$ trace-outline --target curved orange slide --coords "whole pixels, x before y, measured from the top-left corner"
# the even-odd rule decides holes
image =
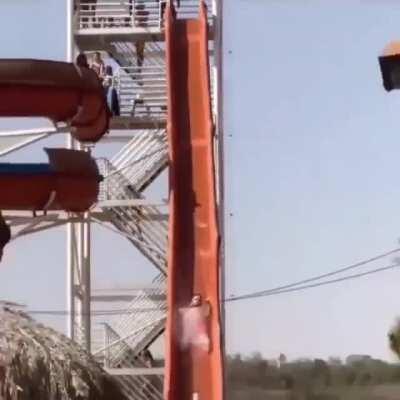
[[[0,96],[2,100],[0,104],[0,117],[43,117],[48,118],[55,122],[67,122],[72,126],[71,133],[76,140],[83,142],[96,142],[108,131],[110,114],[106,102],[102,85],[95,72],[87,68],[70,63],[50,61],[13,59],[2,59],[0,63]]]
[[[22,163],[0,163],[0,210],[28,210],[32,211],[63,210],[73,212],[85,212],[97,201],[99,190],[99,185],[102,179],[96,163],[88,153],[81,151],[65,149],[45,149],[49,159],[49,163],[34,164]],[[0,262],[3,254],[3,249],[11,239],[11,232],[0,212]]]
[[[0,186],[1,190],[0,205],[0,210],[29,210],[33,211],[48,210],[63,210],[73,212],[83,212],[88,210],[97,200],[99,189],[99,184],[102,178],[98,170],[97,164],[88,153],[82,151],[63,149],[45,149],[49,158],[49,164],[34,164],[0,163]]]
[[[213,150],[213,125],[212,121],[209,76],[207,14],[205,4],[201,2],[199,19],[178,20],[170,3],[166,10],[166,40],[168,99],[168,129],[170,156],[170,218],[168,272],[168,297],[167,346],[165,386],[167,400],[223,400],[223,380],[221,338],[218,248],[218,235]]]

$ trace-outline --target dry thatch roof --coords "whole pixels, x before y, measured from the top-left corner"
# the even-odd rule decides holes
[[[100,400],[105,399],[120,400],[126,400],[113,379],[104,372],[91,356],[66,337],[36,322],[22,312],[8,309],[3,307],[0,311],[0,400]]]

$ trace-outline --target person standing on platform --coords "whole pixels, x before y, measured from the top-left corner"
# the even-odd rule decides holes
[[[120,108],[118,94],[115,88],[114,82],[113,71],[112,67],[108,65],[105,68],[105,74],[103,82],[104,91],[108,107],[113,116],[120,116]]]
[[[83,53],[81,53],[77,56],[76,61],[76,65],[80,66],[78,67],[89,68],[89,64],[87,58],[87,56]]]
[[[140,75],[141,71],[141,67],[143,66],[144,60],[145,41],[141,40],[142,41],[137,41],[135,42],[136,58],[138,68],[138,72]]]
[[[103,59],[102,61],[101,53],[99,52],[95,52],[94,55],[90,68],[95,71],[98,76],[100,80],[103,80],[105,75],[105,65]]]

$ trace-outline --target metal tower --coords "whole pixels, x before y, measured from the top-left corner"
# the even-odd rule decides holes
[[[168,204],[147,200],[143,192],[168,166],[168,146],[166,132],[166,117],[167,107],[163,11],[166,3],[162,0],[67,0],[67,61],[74,61],[78,52],[92,53],[98,51],[114,65],[114,83],[117,90],[121,109],[120,116],[112,117],[108,139],[123,142],[121,149],[110,159],[98,160],[104,178],[98,203],[94,209],[84,214],[49,213],[45,215],[33,217],[27,214],[7,214],[6,218],[19,236],[62,224],[67,224],[67,257],[68,335],[89,349],[121,383],[131,399],[162,399],[162,368],[151,362],[144,351],[163,334],[166,317],[166,255],[168,224]],[[93,223],[104,225],[129,241],[156,268],[157,276],[147,287],[124,293],[95,292],[91,286],[91,264],[90,249],[97,244],[91,241],[91,227]],[[215,174],[218,184],[219,220],[222,237],[221,272],[223,282],[224,236],[222,84],[222,0],[208,0],[208,18],[210,26],[210,56],[215,130],[216,168]],[[51,130],[38,130],[10,133],[8,145],[0,149],[0,155],[13,151],[54,134],[68,132],[67,126],[56,126]],[[111,299],[125,301],[124,312],[109,318],[91,313],[93,302]],[[189,18],[198,15],[199,0],[180,0],[177,9],[177,18]],[[69,148],[92,150],[79,144],[69,137],[67,144]],[[95,323],[101,323],[101,337]]]

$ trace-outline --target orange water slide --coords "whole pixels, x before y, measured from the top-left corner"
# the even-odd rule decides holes
[[[208,35],[207,14],[205,5],[202,1],[198,19],[178,20],[170,3],[166,10],[166,46],[168,93],[168,131],[170,155],[170,218],[168,272],[168,299],[167,344],[165,387],[167,400],[221,400],[223,396],[223,380],[221,338],[218,248],[219,240],[217,218],[213,150],[213,126],[211,108],[208,51]],[[205,332],[208,340],[199,345],[198,338],[204,339]],[[203,315],[201,309],[209,309]],[[194,297],[197,302],[193,308]],[[190,318],[182,318],[183,314]]]
[[[22,163],[0,163],[0,210],[26,210],[30,211],[53,210],[63,210],[73,212],[85,212],[97,201],[101,177],[95,160],[87,153],[82,151],[63,149],[45,149],[49,159],[49,163],[34,164]]]
[[[65,149],[45,149],[49,159],[49,163],[0,163],[0,210],[46,211],[51,210],[61,210],[73,212],[85,212],[97,201],[100,183],[102,179],[95,161],[88,152]],[[0,262],[2,258],[3,249],[11,239],[11,231],[0,212]]]
[[[39,60],[13,59],[2,59],[0,65],[0,117],[43,117],[48,118],[55,122],[65,122],[71,125],[71,133],[74,138],[82,142],[97,142],[108,130],[110,116],[101,82],[93,70],[70,63]]]

